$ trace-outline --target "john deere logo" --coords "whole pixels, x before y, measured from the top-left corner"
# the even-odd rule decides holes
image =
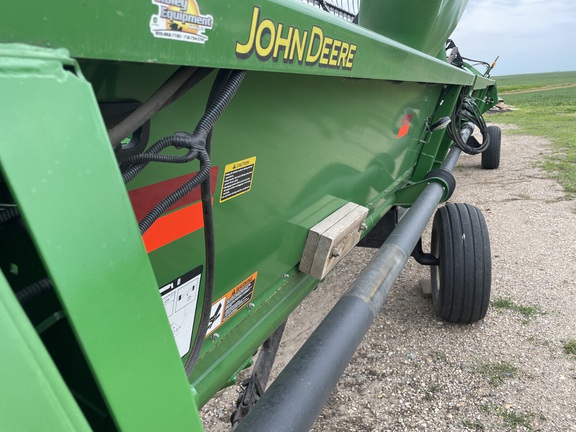
[[[152,0],[153,4],[158,6],[158,14],[151,17],[150,25],[150,29],[154,37],[168,39],[204,44],[209,39],[204,33],[206,29],[212,29],[213,23],[213,18],[209,15],[202,15],[195,0]]]

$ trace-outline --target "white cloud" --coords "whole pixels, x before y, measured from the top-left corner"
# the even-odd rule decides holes
[[[565,70],[576,70],[576,1],[570,0],[471,0],[456,30],[452,36],[464,56],[491,61],[498,55],[502,57],[494,74],[508,74]]]

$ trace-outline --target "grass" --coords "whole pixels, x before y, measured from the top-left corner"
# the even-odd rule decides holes
[[[500,362],[498,363],[485,363],[480,365],[479,370],[489,381],[492,385],[496,386],[500,385],[504,383],[505,379],[514,377],[519,369],[510,363],[506,362]]]
[[[567,194],[571,197],[576,197],[576,85],[576,72],[570,72],[519,75],[496,77],[500,92],[506,104],[519,108],[519,110],[500,114],[490,120],[500,123],[517,124],[520,129],[508,133],[519,133],[540,136],[550,139],[554,150],[553,154],[544,160],[541,166],[562,184]],[[507,94],[505,92],[517,92]]]
[[[530,321],[532,319],[537,315],[541,315],[545,313],[539,305],[529,306],[521,305],[515,302],[509,297],[502,297],[492,301],[491,306],[496,309],[505,310],[510,310],[516,312],[520,314],[524,317],[526,321]]]
[[[576,341],[575,339],[571,339],[564,344],[563,349],[564,347],[564,352],[569,355],[576,355]]]
[[[470,430],[479,431],[484,431],[485,429],[484,425],[481,422],[477,421],[463,420],[462,425],[466,428]]]
[[[529,431],[533,431],[534,429],[532,423],[532,421],[535,416],[533,413],[522,414],[511,410],[503,410],[500,415],[504,421],[505,425],[512,430],[517,430],[518,427],[523,427]]]
[[[509,407],[503,408],[493,404],[489,405],[483,405],[481,408],[488,414],[495,414],[502,419],[504,423],[503,425],[507,431],[514,431],[522,428],[521,430],[533,431],[537,430],[533,424],[534,420],[546,421],[547,419],[542,414],[538,414],[533,412],[521,413],[515,411]]]
[[[435,356],[437,360],[439,360],[443,361],[447,360],[447,355],[444,351],[440,350],[439,350],[435,352]]]

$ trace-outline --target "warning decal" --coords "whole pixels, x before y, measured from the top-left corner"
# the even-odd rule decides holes
[[[207,335],[211,333],[223,323],[231,317],[250,301],[253,295],[258,272],[255,272],[237,286],[222,297],[212,305],[211,313]]]
[[[181,358],[190,350],[191,341],[199,289],[201,280],[202,266],[199,266],[167,284],[159,289],[160,293]]]
[[[223,202],[237,196],[247,192],[251,189],[256,160],[256,156],[226,165],[224,172],[224,176],[222,186],[220,202]]]

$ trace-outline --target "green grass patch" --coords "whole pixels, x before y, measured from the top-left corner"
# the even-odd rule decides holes
[[[484,431],[485,429],[484,425],[481,422],[477,421],[463,420],[462,424],[466,429],[476,431]]]
[[[576,341],[575,339],[571,339],[564,344],[563,349],[564,347],[564,352],[569,355],[576,355]]]
[[[511,378],[515,376],[518,370],[518,368],[510,363],[506,362],[500,362],[498,363],[485,363],[480,365],[479,370],[489,381],[493,385],[497,386],[503,384],[506,379]]]
[[[504,410],[499,413],[501,417],[504,421],[505,425],[512,430],[517,430],[517,428],[522,427],[529,431],[533,431],[534,429],[532,422],[536,414],[530,413],[525,414],[521,413],[518,413],[512,410]]]
[[[498,76],[492,77],[498,82],[499,91],[503,92],[508,91],[524,90],[541,87],[552,86],[559,86],[567,84],[572,84],[576,83],[576,71],[568,72],[556,72],[548,73],[526,74],[516,75]]]
[[[541,89],[541,91],[508,94],[502,96],[506,104],[515,106],[518,110],[488,117],[489,121],[518,125],[520,129],[507,132],[513,134],[526,134],[545,137],[551,140],[553,151],[551,156],[546,157],[541,166],[562,184],[567,194],[572,197],[576,197],[576,85],[576,72],[561,72],[563,73],[533,74],[496,77],[500,92]],[[560,87],[553,89],[547,89],[547,87]],[[520,147],[517,151],[523,151]]]
[[[510,310],[516,312],[520,314],[528,321],[532,319],[537,315],[541,315],[545,314],[542,308],[538,305],[529,306],[521,305],[515,302],[509,297],[502,297],[492,301],[491,306],[496,309],[503,310]]]
[[[481,409],[488,414],[494,414],[502,419],[504,423],[502,426],[508,431],[522,430],[531,431],[542,430],[541,428],[537,428],[534,424],[535,421],[544,422],[548,419],[543,414],[539,414],[532,412],[523,412],[525,413],[514,411],[510,406],[502,407],[495,404],[490,404],[481,406]]]
[[[447,360],[447,355],[444,351],[440,350],[439,350],[435,352],[435,358],[438,360],[444,361]]]

